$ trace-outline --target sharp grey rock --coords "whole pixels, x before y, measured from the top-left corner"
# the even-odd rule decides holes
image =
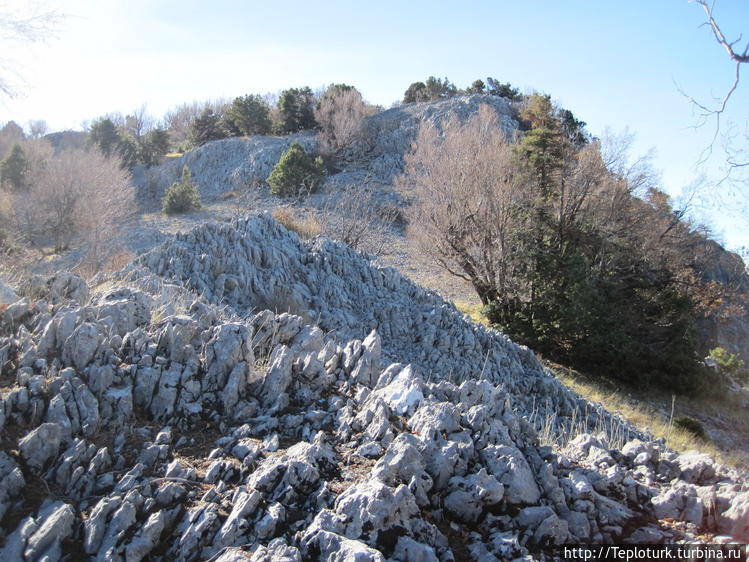
[[[267,546],[260,545],[253,553],[249,560],[252,562],[302,562],[301,552],[296,547],[290,546],[282,539],[278,538],[269,542]],[[246,560],[243,557],[242,561]]]
[[[35,429],[27,434],[18,444],[21,455],[28,466],[35,471],[39,472],[53,459],[57,456],[64,434],[63,429],[59,424],[53,423],[45,423],[40,425]]]
[[[292,380],[292,373],[293,355],[290,349],[283,345],[279,345],[270,356],[270,365],[267,372],[262,381],[262,387],[259,394],[264,407],[279,410],[284,408],[288,399],[286,392]]]
[[[536,504],[539,500],[541,495],[532,470],[525,457],[516,447],[502,445],[488,447],[482,450],[481,454],[489,472],[504,485],[504,496],[507,502],[514,504]]]
[[[532,352],[494,331],[472,324],[449,303],[341,245],[322,238],[304,242],[265,215],[220,224],[207,224],[171,239],[105,279],[105,291],[91,295],[83,280],[68,275],[35,283],[45,302],[20,301],[0,311],[0,365],[11,382],[0,400],[0,425],[4,437],[0,454],[0,528],[6,559],[161,560],[370,560],[541,559],[545,548],[567,542],[665,542],[676,535],[659,521],[675,519],[688,542],[707,532],[749,541],[749,478],[696,452],[676,454],[603,409],[569,392],[545,371]],[[592,426],[612,427],[627,443],[618,451],[604,435],[580,434],[565,447],[540,443],[543,419],[550,443],[563,441],[584,409]],[[427,105],[402,109],[431,120]]]
[[[0,522],[25,486],[25,480],[22,472],[18,465],[13,458],[4,452],[0,450]]]
[[[7,540],[5,546],[0,552],[0,556],[7,560],[35,561],[40,560],[57,561],[63,559],[62,542],[72,535],[75,521],[75,513],[72,506],[58,501],[43,504],[36,517],[29,516],[23,520],[16,530]]]
[[[160,202],[167,188],[180,179],[183,166],[188,166],[204,200],[214,200],[224,193],[248,185],[260,185],[265,181],[285,150],[295,141],[300,142],[306,150],[310,150],[316,145],[314,136],[307,133],[301,133],[288,138],[266,137],[253,137],[247,140],[236,138],[223,139],[205,144],[177,158],[169,159],[162,165],[148,168],[138,167],[134,170],[133,181],[139,189],[139,201]]]
[[[444,503],[445,509],[460,520],[469,523],[475,523],[487,508],[496,505],[502,500],[504,493],[504,487],[494,476],[489,475],[483,467],[479,472],[465,477],[456,476],[450,479],[449,484],[450,491],[445,498]]]
[[[0,281],[0,304],[10,304],[14,303],[20,299],[13,289],[1,280]]]
[[[731,537],[737,541],[745,541],[749,540],[749,491],[745,491],[731,498],[730,507],[724,511],[719,516],[719,527],[722,532]]]

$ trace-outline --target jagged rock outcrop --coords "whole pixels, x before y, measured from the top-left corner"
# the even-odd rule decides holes
[[[205,225],[142,256],[106,282],[106,290],[81,301],[81,291],[53,291],[60,280],[46,280],[32,301],[18,301],[0,312],[0,376],[6,382],[0,401],[0,535],[4,559],[177,560],[426,560],[546,558],[547,548],[567,542],[690,542],[707,532],[747,541],[747,477],[696,453],[678,455],[565,389],[544,371],[531,352],[498,333],[473,325],[450,305],[391,271],[379,269],[343,246],[325,240],[303,243],[265,215],[226,225]],[[591,427],[604,420],[630,439],[620,451],[603,435],[581,434],[564,449],[538,443],[542,418],[553,435],[569,431],[571,417],[589,411]],[[69,276],[63,287],[78,286]]]

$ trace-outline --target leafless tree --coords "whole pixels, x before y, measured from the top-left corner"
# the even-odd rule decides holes
[[[46,121],[42,120],[30,120],[27,125],[29,138],[36,139],[43,137],[48,131],[48,125]]]
[[[169,131],[172,142],[178,146],[187,138],[190,126],[195,119],[200,116],[205,109],[211,109],[218,114],[223,114],[224,110],[231,102],[231,100],[220,98],[219,99],[204,101],[195,101],[181,104],[166,113],[163,119],[163,125]]]
[[[125,129],[137,140],[141,140],[144,135],[154,128],[155,122],[154,118],[148,113],[146,104],[142,104],[131,113],[125,116],[124,121]]]
[[[398,218],[400,211],[397,205],[379,202],[372,191],[364,187],[351,187],[342,191],[330,194],[328,199],[322,210],[323,227],[325,234],[334,239],[342,241],[352,248],[377,256],[388,254],[388,244],[391,234],[391,229]]]
[[[8,43],[13,44],[20,44],[38,42],[44,40],[54,33],[64,16],[54,9],[48,9],[42,2],[32,2],[14,3],[2,1],[0,5],[0,37]],[[12,62],[0,57],[0,93],[13,98],[17,93],[17,86],[13,83],[19,80],[19,73],[15,69]]]
[[[39,142],[28,151],[32,156],[32,178],[29,192],[17,196],[13,206],[17,225],[25,233],[28,240],[40,244],[47,238],[51,238],[55,251],[65,251],[75,239],[86,246],[86,259],[94,270],[99,270],[116,248],[122,228],[131,217],[135,209],[134,193],[129,174],[121,168],[121,163],[116,158],[104,156],[97,151],[73,150],[54,153],[47,143]]]
[[[321,129],[318,137],[323,151],[333,155],[362,137],[366,118],[374,113],[374,109],[365,103],[360,93],[354,88],[347,89],[332,85],[320,98],[319,104],[315,111],[315,117]]]
[[[517,293],[521,288],[512,286],[516,277],[511,270],[517,261],[514,254],[521,250],[512,240],[513,227],[522,217],[522,209],[530,196],[529,191],[520,188],[517,169],[513,162],[512,148],[505,138],[496,113],[488,106],[482,105],[474,116],[462,123],[453,115],[442,124],[443,135],[432,125],[422,125],[411,153],[406,158],[405,172],[399,181],[402,193],[413,202],[409,210],[409,233],[421,251],[450,273],[471,282],[483,303],[487,304],[502,293]]]

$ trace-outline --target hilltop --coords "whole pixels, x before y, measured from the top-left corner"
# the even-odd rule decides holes
[[[336,154],[322,190],[290,200],[271,194],[263,180],[294,141],[314,153],[320,139],[310,132],[213,140],[152,166],[133,168],[138,213],[123,235],[125,262],[88,280],[66,271],[30,277],[0,288],[0,429],[0,525],[7,559],[196,560],[337,560],[342,556],[373,560],[551,559],[554,546],[570,543],[746,542],[749,538],[749,486],[745,469],[726,466],[698,451],[676,452],[648,432],[567,388],[530,349],[464,315],[450,300],[472,297],[470,285],[444,277],[411,246],[401,221],[408,203],[397,181],[423,122],[442,128],[454,114],[464,122],[487,103],[508,138],[519,132],[518,110],[504,97],[475,94],[399,106],[368,117],[365,134]],[[318,232],[303,232],[302,221],[326,221],[324,230],[368,209],[371,218],[396,217],[361,235],[359,249],[386,248],[390,255],[363,254]],[[701,325],[705,348],[721,345],[745,354],[747,315],[706,314]],[[160,200],[187,165],[204,202],[202,210],[183,215],[162,216]],[[702,272],[706,282],[749,288],[739,259],[708,240],[699,239],[715,266]],[[73,249],[48,265],[63,270],[80,259],[82,249]],[[357,208],[339,204],[350,193],[367,194]]]

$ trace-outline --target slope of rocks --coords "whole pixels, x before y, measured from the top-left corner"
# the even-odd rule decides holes
[[[270,137],[232,138],[217,140],[198,147],[178,157],[168,159],[160,165],[147,168],[137,167],[133,172],[133,181],[138,190],[137,198],[140,204],[146,207],[156,204],[160,201],[168,187],[180,180],[184,165],[188,167],[204,201],[213,201],[230,191],[261,186],[280,158],[293,142],[298,142],[308,151],[315,147],[314,133],[307,132],[285,137]]]
[[[182,166],[188,166],[204,200],[211,201],[230,191],[251,187],[260,188],[284,151],[296,140],[309,152],[316,148],[315,132],[304,132],[284,137],[268,137],[232,138],[213,141],[192,150],[179,157],[167,159],[164,163],[149,168],[137,167],[134,171],[133,180],[138,189],[138,200],[144,207],[156,204],[170,185],[181,178]],[[510,104],[505,98],[488,95],[466,95],[433,102],[407,104],[380,112],[366,120],[364,135],[341,157],[348,164],[344,170],[331,176],[328,181],[340,188],[365,183],[387,187],[403,169],[403,157],[408,152],[422,122],[439,125],[452,114],[464,120],[476,113],[480,104],[487,104],[496,110],[508,135],[517,129]]]
[[[366,137],[362,142],[352,148],[349,156],[356,159],[365,166],[367,174],[375,180],[384,184],[389,184],[403,171],[404,155],[408,153],[421,125],[427,123],[440,127],[447,118],[454,116],[463,121],[476,114],[482,104],[488,105],[497,112],[503,130],[510,137],[514,134],[518,127],[510,101],[506,98],[483,94],[456,96],[436,101],[405,104],[381,112],[368,119],[366,126]]]
[[[450,305],[389,270],[378,269],[343,246],[322,239],[304,243],[264,215],[227,224],[204,225],[149,252],[105,282],[93,296],[81,279],[66,273],[17,289],[25,298],[0,311],[0,429],[0,523],[3,559],[12,560],[244,560],[484,560],[545,559],[550,546],[571,542],[689,542],[706,533],[749,540],[749,488],[745,477],[698,453],[676,454],[625,427],[631,439],[619,450],[602,434],[581,433],[563,449],[540,444],[533,414],[546,411],[557,435],[580,407],[587,408],[592,424],[613,417],[565,390],[544,372],[531,353],[498,334],[470,324]]]

